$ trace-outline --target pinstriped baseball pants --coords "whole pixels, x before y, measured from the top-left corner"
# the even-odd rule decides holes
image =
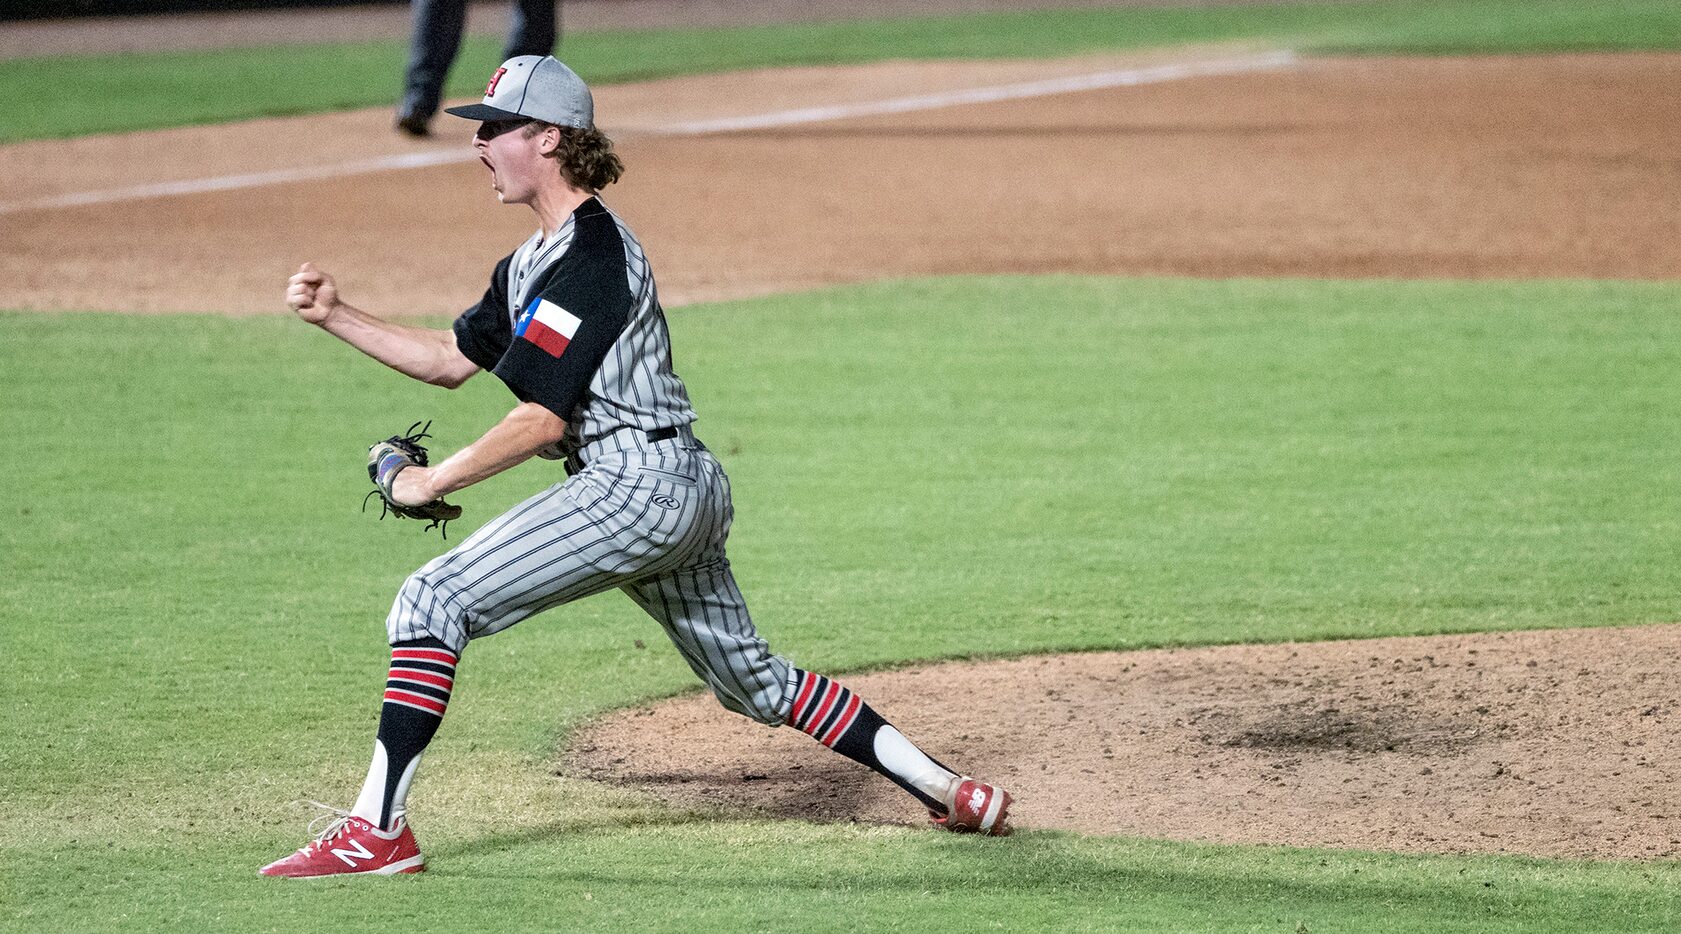
[[[525,500],[407,578],[386,621],[392,643],[434,636],[459,653],[469,640],[494,634],[542,611],[613,588],[620,588],[661,625],[692,669],[705,681],[725,707],[767,724],[782,724],[790,705],[791,664],[772,653],[756,632],[724,553],[733,513],[728,480],[716,458],[685,431],[682,438],[649,443],[636,431],[623,431],[595,443],[583,452],[588,465],[564,482]]]

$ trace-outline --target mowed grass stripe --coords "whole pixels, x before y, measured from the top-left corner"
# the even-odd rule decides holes
[[[1374,2],[1123,9],[1050,10],[729,28],[604,31],[569,35],[560,53],[591,83],[609,83],[729,70],[796,65],[853,64],[894,59],[1029,58],[1181,44],[1247,40],[1312,51],[1421,54],[1579,50],[1673,49],[1681,46],[1681,8],[1668,0],[1609,0],[1589,5],[1572,0],[1389,0]],[[43,57],[0,61],[0,142],[123,131],[394,104],[399,92],[406,45],[396,40],[163,53]],[[469,36],[446,88],[451,96],[473,96],[500,57],[500,39]]]
[[[598,821],[528,826],[488,813],[470,839],[428,835],[429,870],[417,877],[299,882],[258,878],[248,863],[255,839],[283,848],[297,841],[272,832],[174,850],[140,841],[109,848],[75,847],[67,834],[36,850],[9,880],[10,929],[63,931],[151,929],[228,932],[289,930],[448,931],[899,931],[1201,932],[1365,931],[1482,934],[1672,931],[1681,914],[1676,865],[1551,863],[1507,858],[1413,858],[1345,852],[1226,847],[1026,832],[1005,840],[959,838],[923,830],[668,817],[637,823],[609,811]]]
[[[693,688],[692,674],[627,600],[610,594],[564,608],[473,647],[414,800],[436,868],[417,913],[412,886],[327,888],[306,897],[246,876],[299,838],[298,796],[347,801],[362,777],[384,669],[382,618],[402,577],[444,547],[416,526],[359,514],[366,443],[429,417],[444,453],[467,443],[509,407],[507,392],[485,375],[454,394],[410,383],[293,320],[7,314],[0,363],[14,434],[15,491],[0,533],[0,672],[14,688],[13,728],[0,733],[0,843],[22,923],[261,928],[330,908],[465,927],[490,912],[533,927],[563,894],[593,924],[638,917],[656,929],[692,915],[702,930],[785,911],[795,926],[829,926],[850,905],[924,927],[976,903],[1011,926],[1230,925],[1293,930],[1292,910],[1328,929],[1480,929],[1637,929],[1674,913],[1670,868],[1567,870],[1511,861],[1435,861],[1094,841],[1040,833],[998,848],[901,831],[731,822],[668,812],[623,792],[553,779],[544,763],[575,724],[599,710]],[[731,556],[761,625],[776,647],[824,670],[1056,650],[1626,623],[1675,619],[1678,467],[1671,403],[1681,386],[1681,287],[1663,284],[1208,281],[1005,277],[892,283],[673,311],[677,361],[703,413],[699,431],[731,470],[739,509]],[[548,462],[528,465],[462,495],[464,534],[559,473]]]

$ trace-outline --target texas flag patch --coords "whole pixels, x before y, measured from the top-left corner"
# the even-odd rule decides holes
[[[555,304],[540,298],[529,306],[519,320],[515,332],[515,337],[524,339],[534,344],[553,357],[559,358],[563,354],[582,320]]]

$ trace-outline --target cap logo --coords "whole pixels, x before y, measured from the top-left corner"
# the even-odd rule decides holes
[[[507,71],[506,67],[499,67],[493,75],[488,84],[485,97],[490,97],[494,96],[498,84],[500,80]]]

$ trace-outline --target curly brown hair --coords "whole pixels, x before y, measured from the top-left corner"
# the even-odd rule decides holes
[[[526,138],[534,137],[552,126],[560,132],[560,142],[552,157],[556,159],[560,172],[567,182],[576,188],[595,191],[615,182],[622,176],[624,170],[622,162],[614,152],[612,140],[595,127],[583,129],[535,121],[522,128]]]

